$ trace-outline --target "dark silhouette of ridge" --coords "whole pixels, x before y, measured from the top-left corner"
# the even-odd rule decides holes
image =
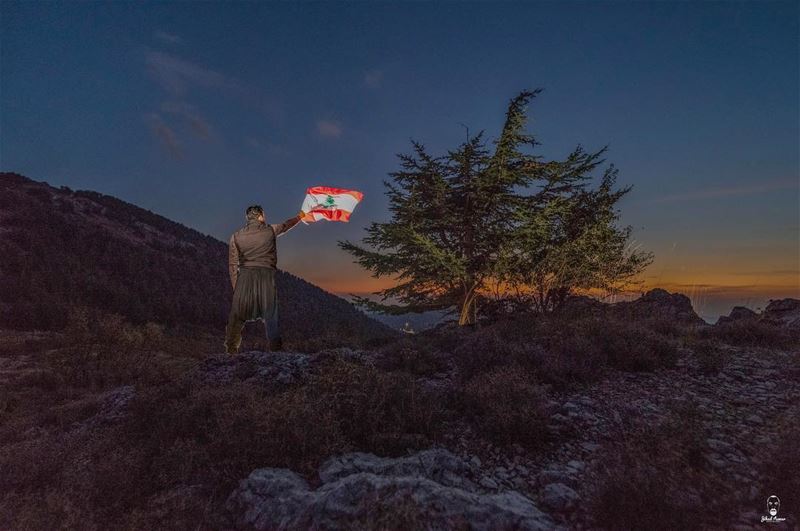
[[[70,309],[81,306],[122,315],[134,323],[155,322],[171,327],[200,327],[212,330],[224,330],[231,297],[227,268],[227,244],[183,225],[114,197],[91,191],[74,191],[67,187],[56,188],[14,173],[0,173],[0,328],[59,330],[67,325]],[[395,332],[362,313],[351,303],[282,270],[277,277],[282,325],[285,339],[315,337],[331,338],[333,343],[343,344],[385,338]]]

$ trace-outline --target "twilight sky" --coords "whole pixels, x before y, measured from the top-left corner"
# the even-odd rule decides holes
[[[391,282],[373,279],[335,245],[338,239],[360,240],[369,221],[389,219],[382,181],[398,167],[395,153],[408,152],[412,137],[439,154],[480,129],[496,138],[508,100],[525,88],[543,88],[529,108],[529,130],[539,139],[538,153],[551,158],[563,157],[579,144],[592,151],[609,144],[606,160],[619,168],[618,184],[634,186],[621,203],[622,223],[632,225],[636,242],[657,256],[644,278],[646,284],[689,294],[699,314],[710,320],[737,304],[761,308],[768,298],[800,296],[799,10],[797,2],[324,3],[3,3],[0,8],[0,168],[56,185],[111,194],[224,240],[242,223],[245,206],[261,202],[270,222],[284,221],[299,209],[306,187],[318,184],[362,190],[366,196],[348,224],[322,222],[296,228],[280,239],[279,266],[334,293],[370,292]]]

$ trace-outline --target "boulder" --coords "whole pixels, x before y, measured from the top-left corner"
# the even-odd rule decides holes
[[[115,423],[124,418],[127,414],[129,405],[136,395],[134,386],[126,385],[109,390],[98,397],[97,396],[98,412],[94,415],[82,421],[74,423],[70,428],[76,432],[87,432],[95,429],[99,427]]]
[[[564,302],[558,311],[563,315],[573,318],[602,315],[609,305],[594,298],[583,295],[570,295]]]
[[[556,528],[551,518],[539,510],[530,499],[515,491],[488,493],[476,485],[471,476],[477,472],[474,466],[443,449],[431,449],[410,456],[393,459],[361,453],[352,453],[330,459],[319,470],[322,485],[313,490],[302,477],[287,469],[264,468],[253,471],[227,499],[226,508],[232,527],[239,529],[277,530],[300,529],[323,529],[330,530],[359,528],[402,529],[438,529],[465,528],[479,530],[542,530]]]
[[[663,289],[657,288],[649,291],[636,300],[616,303],[612,305],[615,313],[619,316],[635,319],[663,319],[672,320],[679,324],[690,325],[702,325],[706,322],[696,314],[688,297],[680,293],[670,293]]]
[[[567,317],[576,318],[592,316],[601,317],[608,315],[626,319],[663,319],[672,320],[679,324],[688,325],[701,325],[706,323],[695,312],[688,297],[679,293],[671,293],[659,288],[649,291],[636,300],[611,303],[605,303],[587,296],[569,296],[558,311]]]
[[[543,488],[541,495],[541,500],[544,505],[549,508],[556,511],[566,511],[574,508],[580,499],[580,497],[577,492],[568,486],[562,483],[550,483]]]
[[[380,457],[367,453],[355,452],[328,459],[319,469],[319,476],[323,483],[330,483],[342,478],[359,473],[367,473],[383,476],[421,476],[432,480],[443,485],[474,491],[478,488],[472,479],[478,476],[481,471],[475,465],[441,449],[428,449],[407,457],[393,458]]]
[[[721,324],[746,319],[755,319],[759,317],[757,313],[750,309],[742,306],[735,306],[731,311],[728,316],[720,316],[718,319],[716,324]]]
[[[364,363],[371,363],[370,353],[366,351],[354,350],[348,348],[325,349],[312,354],[280,351],[276,352],[248,351],[234,355],[222,354],[208,357],[198,366],[197,375],[200,380],[212,385],[224,385],[234,381],[245,381],[270,385],[287,385],[304,382],[324,362],[336,358]]]
[[[792,328],[800,328],[800,300],[791,298],[784,298],[786,299],[771,300],[762,313],[762,318],[778,324]]]

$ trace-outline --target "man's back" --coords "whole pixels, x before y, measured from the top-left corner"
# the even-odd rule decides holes
[[[277,261],[276,244],[276,237],[272,226],[256,221],[251,221],[244,227],[233,234],[230,242],[234,252],[238,254],[238,265],[243,266],[276,268]]]
[[[247,222],[246,226],[234,233],[231,237],[229,243],[229,268],[232,284],[235,288],[238,267],[263,267],[276,269],[277,263],[276,238],[299,222],[301,216],[297,216],[279,224],[267,224],[258,220],[251,220]]]

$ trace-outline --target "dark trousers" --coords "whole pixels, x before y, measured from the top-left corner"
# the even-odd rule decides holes
[[[271,350],[279,350],[282,346],[275,280],[275,270],[263,268],[249,268],[241,267],[234,292],[233,300],[226,329],[225,347],[229,353],[238,351],[242,338],[241,333],[246,322],[256,320],[264,320],[266,337],[269,341]]]

